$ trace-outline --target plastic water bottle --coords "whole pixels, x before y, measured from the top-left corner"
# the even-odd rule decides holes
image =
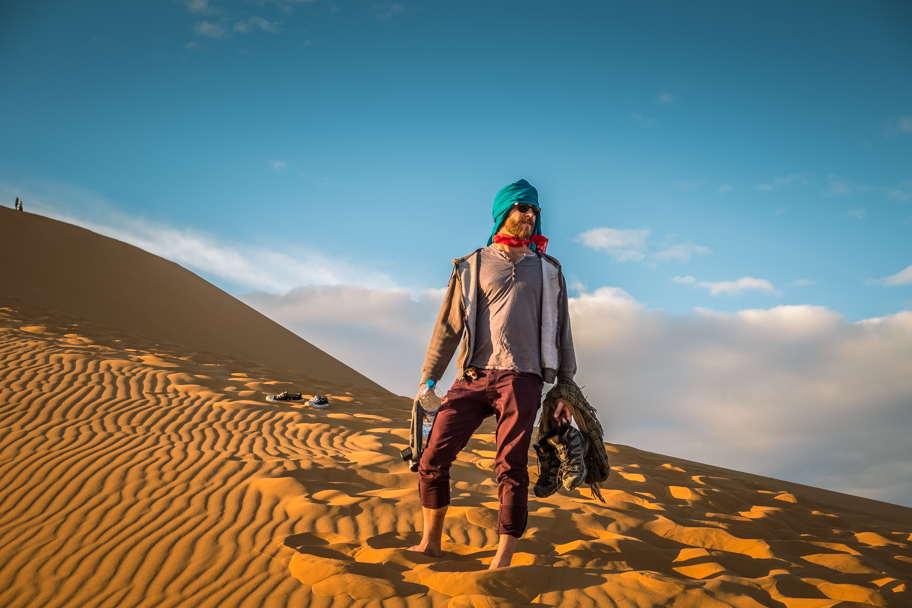
[[[422,433],[425,442],[428,438],[432,427],[443,398],[443,394],[435,384],[433,380],[428,380],[426,384],[419,392],[419,402],[426,413],[423,423],[423,429]]]

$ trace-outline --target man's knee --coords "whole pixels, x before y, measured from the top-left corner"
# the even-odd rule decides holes
[[[452,463],[444,463],[436,464],[428,459],[422,458],[420,462],[418,471],[419,475],[419,481],[427,483],[432,483],[442,479],[449,479],[449,473]]]
[[[529,483],[529,476],[527,463],[514,463],[512,464],[506,462],[495,465],[495,471],[497,478],[499,484],[505,484],[517,487],[528,487]]]

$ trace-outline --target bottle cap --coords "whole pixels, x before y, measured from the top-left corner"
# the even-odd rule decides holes
[[[425,383],[428,388],[432,388],[434,385],[435,384],[433,380],[429,380]]]

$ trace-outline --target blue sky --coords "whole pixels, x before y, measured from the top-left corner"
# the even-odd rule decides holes
[[[636,2],[398,2],[161,0],[157,2],[7,2],[0,10],[0,139],[0,204],[21,196],[27,209],[82,224],[179,262],[400,393],[410,391],[452,259],[483,245],[491,227],[490,206],[497,189],[522,177],[539,187],[549,251],[562,261],[578,306],[603,306],[574,325],[577,334],[629,313],[637,333],[605,336],[635,349],[632,340],[674,353],[699,330],[719,338],[714,348],[754,357],[757,344],[742,339],[757,310],[784,338],[769,349],[785,355],[808,325],[823,328],[825,344],[856,344],[839,363],[803,360],[808,378],[839,378],[875,346],[857,346],[858,335],[894,344],[873,359],[911,363],[912,337],[904,333],[912,298],[912,6],[904,2]],[[644,422],[618,420],[618,441],[756,472],[779,473],[693,446],[652,440]],[[912,452],[897,443],[894,455],[905,489],[867,488],[828,473],[792,473],[790,478],[912,504]],[[911,422],[912,392],[898,367],[895,376],[859,379],[885,387],[883,429]],[[626,394],[630,411],[657,397],[608,375],[604,383],[588,382],[607,402]],[[695,353],[681,351],[679,372],[695,373]],[[783,392],[791,390],[770,362],[768,381]],[[393,371],[382,354],[393,346],[402,352]],[[693,395],[721,385],[711,373]],[[590,360],[617,361],[592,345]],[[351,298],[378,308],[352,308]],[[668,340],[649,342],[656,331]]]
[[[472,249],[488,231],[490,202],[500,186],[524,176],[540,188],[552,250],[587,288],[618,285],[650,306],[676,313],[700,306],[726,310],[803,303],[828,306],[854,320],[910,308],[912,286],[885,288],[864,282],[893,275],[912,264],[912,9],[901,3],[618,4],[523,2],[469,3],[197,2],[30,3],[4,8],[0,68],[8,93],[2,97],[2,179],[13,185],[53,183],[92,191],[119,210],[154,222],[197,229],[229,242],[296,245],[371,264],[408,288],[436,286],[447,279],[445,260]],[[650,232],[634,256],[608,251],[596,255],[576,238],[591,228]],[[746,276],[770,282],[771,288],[714,296],[698,283],[733,282]],[[654,256],[674,245],[700,246],[663,259]],[[691,286],[671,281],[675,276],[696,278]],[[248,286],[224,283],[237,294]]]

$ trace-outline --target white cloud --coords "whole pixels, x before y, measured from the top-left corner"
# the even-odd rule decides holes
[[[280,171],[286,169],[288,163],[285,161],[277,161],[273,160],[275,161],[271,161],[271,164],[274,170]]]
[[[699,282],[692,276],[676,276],[671,279],[672,282],[682,284],[696,284],[696,286],[707,289],[712,296],[723,295],[739,295],[747,291],[759,291],[769,293],[775,295],[781,295],[781,292],[775,289],[769,281],[762,279],[758,279],[751,277],[742,277],[735,281],[711,282],[703,281]],[[798,280],[795,284],[807,285],[813,283],[813,281]]]
[[[219,39],[225,36],[227,32],[221,23],[212,23],[204,21],[197,24],[194,28],[194,32],[200,35],[214,39]]]
[[[672,182],[674,186],[680,189],[685,191],[694,189],[700,186],[705,183],[703,180],[685,181],[687,180],[676,180]]]
[[[277,32],[277,22],[270,22],[260,17],[254,16],[245,20],[239,21],[234,25],[233,30],[243,34],[247,33],[252,29],[258,29],[269,32]]]
[[[864,282],[867,284],[876,284],[886,286],[896,286],[912,284],[912,264],[903,270],[893,275],[880,279],[869,279]]]
[[[781,188],[790,188],[794,185],[806,185],[811,183],[811,176],[805,172],[801,172],[773,178],[769,183],[757,185],[755,189],[763,191],[770,191]]]
[[[671,104],[676,101],[676,97],[668,92],[664,92],[659,95],[657,102],[660,104]]]
[[[724,194],[731,191],[733,188],[731,185],[727,184],[720,184],[717,189],[717,193]]]
[[[208,0],[186,0],[185,3],[188,11],[195,14],[210,14],[217,11],[209,4]]]
[[[904,181],[894,188],[887,188],[887,197],[892,200],[905,201],[912,199],[912,181]]]
[[[902,135],[908,135],[912,134],[912,115],[908,116],[901,116],[897,118],[887,120],[884,124],[884,133],[885,137],[890,138]]]
[[[624,230],[603,227],[591,229],[582,233],[576,237],[575,241],[593,249],[605,252],[618,261],[640,261],[646,259],[651,229],[645,228]],[[675,259],[685,261],[689,260],[694,254],[706,255],[712,253],[711,249],[707,247],[688,242],[680,243],[675,241],[677,236],[672,234],[665,237],[661,242],[660,249],[654,253],[647,255],[652,259],[662,261]]]
[[[712,253],[711,249],[707,247],[698,245],[691,243],[684,243],[670,246],[654,254],[652,257],[659,260],[663,260],[676,259],[686,261],[694,254],[706,255]]]
[[[827,178],[827,183],[826,187],[822,193],[823,196],[832,196],[849,195],[872,190],[872,186],[854,183],[840,177],[836,174],[829,174]]]
[[[577,379],[601,413],[608,440],[670,455],[875,498],[912,505],[912,419],[907,412],[912,399],[912,312],[852,324],[828,309],[806,306],[789,306],[727,314],[705,311],[679,317],[648,311],[616,293],[600,290],[571,301],[572,322],[580,369]]]
[[[579,235],[575,240],[592,249],[604,251],[619,261],[640,260],[645,258],[646,241],[651,231],[647,228],[625,230],[608,228],[594,228]]]
[[[866,209],[849,209],[846,213],[846,217],[852,217],[860,220],[864,219],[866,213]]]
[[[633,112],[635,113],[630,113],[627,117],[628,120],[633,122],[647,127],[651,127],[656,125],[657,121],[653,118],[645,116],[637,112]]]
[[[406,10],[402,4],[396,3],[383,3],[372,6],[372,10],[377,20],[381,21],[385,21],[394,16],[404,13]]]
[[[313,251],[289,249],[285,251],[243,245],[231,246],[220,243],[210,235],[194,231],[163,226],[136,219],[111,217],[110,222],[102,224],[70,218],[63,219],[105,235],[126,242],[200,272],[220,278],[242,286],[278,291],[285,290],[297,285],[355,283],[376,285],[391,284],[392,280],[382,273],[362,269]]]
[[[292,14],[298,5],[307,4],[312,2],[316,2],[316,0],[259,0],[259,3],[264,4],[270,3],[275,4],[277,8],[288,14]],[[330,7],[330,12],[337,12],[340,10],[338,6]]]
[[[40,191],[13,189],[0,181],[0,191],[14,191],[30,203],[37,213],[83,227],[103,235],[120,240],[180,264],[196,272],[221,279],[245,290],[256,289],[271,291],[282,291],[305,285],[328,285],[345,284],[375,287],[389,287],[395,284],[389,276],[364,265],[353,264],[303,247],[291,245],[279,249],[240,244],[224,244],[208,234],[193,230],[177,228],[120,213],[107,201],[91,192],[67,186],[46,186]]]
[[[250,293],[240,296],[241,300],[372,379],[400,394],[412,396],[421,379],[420,372],[435,320],[446,288],[425,291],[416,295],[405,289],[373,289],[348,285],[300,287],[281,294]],[[451,369],[445,377],[446,387],[453,381],[455,374]]]
[[[733,281],[712,282],[702,281],[696,284],[699,287],[708,289],[710,294],[714,296],[721,295],[728,295],[732,296],[739,295],[747,291],[758,291],[775,295],[781,295],[781,292],[775,289],[771,283],[765,279],[761,279],[746,276]]]

